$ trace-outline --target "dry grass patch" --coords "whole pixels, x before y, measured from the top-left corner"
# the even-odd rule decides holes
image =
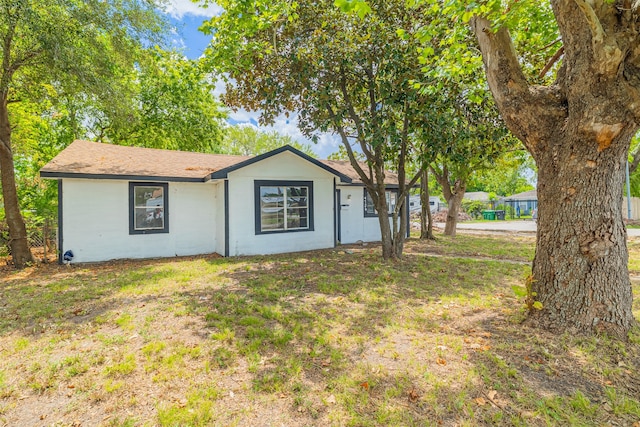
[[[533,252],[533,239],[528,237],[484,237],[463,235],[454,240],[442,238],[435,242],[408,241],[406,258],[396,263],[381,262],[378,248],[371,245],[295,254],[227,259],[203,257],[66,267],[44,266],[10,274],[0,280],[0,425],[146,425],[150,426],[269,425],[305,426],[346,425],[631,425],[640,419],[640,331],[636,327],[627,343],[598,338],[554,335],[522,327],[523,305],[510,288],[522,284]],[[634,293],[640,292],[640,283],[634,279]],[[633,310],[640,315],[637,298]],[[629,245],[633,259],[635,241]]]

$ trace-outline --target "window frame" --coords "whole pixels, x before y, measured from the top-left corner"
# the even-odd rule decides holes
[[[368,192],[366,188],[364,188],[363,199],[363,210],[365,218],[377,218],[378,214],[374,205],[374,213],[367,212],[367,200]],[[399,193],[398,189],[388,188],[385,191],[385,198],[387,193],[395,193],[396,200],[396,204],[398,203],[398,199]],[[393,213],[389,211],[387,217],[392,217]],[[392,206],[388,203],[388,209]],[[371,199],[373,205],[373,199],[369,196]],[[390,200],[391,195],[388,199]]]
[[[129,235],[141,235],[152,234],[169,233],[169,220],[168,183],[164,182],[129,182]],[[135,203],[135,187],[161,187],[163,190],[163,216],[164,224],[163,228],[147,229],[136,229],[135,224],[135,212],[136,208]]]
[[[255,208],[254,212],[255,224],[255,235],[286,233],[314,231],[314,212],[313,181],[300,181],[278,180],[254,180],[254,198]],[[307,187],[307,193],[308,227],[304,228],[288,229],[262,230],[261,200],[260,193],[261,187],[285,187],[285,195],[287,187]],[[285,223],[286,227],[286,205],[285,208]]]

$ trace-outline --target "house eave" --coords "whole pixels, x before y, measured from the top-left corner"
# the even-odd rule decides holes
[[[92,174],[82,173],[64,172],[40,171],[40,177],[48,179],[70,179],[68,178],[83,179],[110,180],[124,180],[129,181],[133,180],[140,181],[155,181],[178,182],[190,182],[199,183],[209,181],[210,177],[209,175],[200,178],[196,177],[155,176],[145,175],[139,175],[131,174],[127,175],[115,174]]]

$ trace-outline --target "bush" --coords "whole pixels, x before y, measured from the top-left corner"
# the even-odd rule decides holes
[[[487,204],[481,201],[473,200],[463,199],[462,204],[462,208],[465,212],[471,216],[476,219],[482,216],[482,211],[487,209]]]

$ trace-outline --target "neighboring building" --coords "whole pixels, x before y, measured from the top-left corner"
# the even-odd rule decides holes
[[[316,160],[288,145],[256,157],[219,155],[120,146],[76,140],[41,170],[41,177],[59,180],[59,252],[73,251],[73,262],[91,262],[125,258],[146,258],[217,253],[227,256],[282,253],[333,247],[340,243],[380,240],[379,224],[371,199],[355,171],[348,162]],[[395,207],[398,183],[396,175],[387,172],[388,198],[390,209]]]
[[[446,204],[443,204],[438,196],[430,196],[429,200],[430,210],[432,213],[439,212],[442,208],[446,207]],[[420,195],[412,195],[409,199],[409,206],[410,212],[420,212],[422,208]]]
[[[537,190],[531,190],[524,192],[520,193],[509,196],[504,199],[505,204],[512,207],[514,213],[518,213],[518,207],[519,207],[521,215],[532,215],[533,211],[537,209],[538,200],[537,197]]]

